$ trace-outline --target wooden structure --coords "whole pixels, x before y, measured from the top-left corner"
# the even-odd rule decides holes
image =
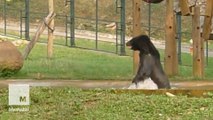
[[[48,1],[49,5],[49,14],[39,26],[35,34],[32,39],[29,43],[25,49],[24,53],[23,54],[23,58],[26,59],[27,59],[28,56],[34,46],[36,42],[39,38],[41,34],[42,34],[46,27],[48,28],[48,34],[47,55],[48,58],[51,58],[53,53],[53,42],[54,34],[53,36],[54,28],[54,18],[56,15],[54,12],[54,0],[50,0]]]
[[[141,34],[141,2],[143,1],[139,0],[133,0],[133,37],[135,37]],[[139,65],[139,51],[134,51],[133,54],[133,72],[136,73],[138,69]]]
[[[194,15],[192,17],[192,32],[193,48],[193,75],[196,77],[203,77],[204,75],[204,51],[203,46],[204,48],[204,41],[201,37],[201,36],[200,32],[201,34],[200,19],[200,8],[199,6],[195,6],[194,11]]]
[[[123,94],[129,93],[139,95],[143,94],[148,95],[157,95],[155,94],[161,95],[165,95],[169,97],[175,97],[177,95],[185,95],[189,97],[209,97],[207,93],[212,92],[213,92],[213,89],[205,89],[207,90],[203,89],[162,89],[150,90],[146,90],[142,89],[136,90],[120,89],[112,89],[111,92],[117,94],[121,94],[125,93]]]
[[[202,38],[205,40],[212,39],[210,38],[211,28],[212,21],[213,9],[213,0],[207,0],[206,3],[207,7],[206,5],[205,17],[203,27]]]
[[[34,46],[36,42],[39,38],[40,36],[48,25],[49,25],[51,21],[55,16],[56,14],[52,12],[50,13],[49,14],[39,26],[35,34],[32,39],[26,47],[24,53],[23,54],[23,58],[26,59],[27,59],[28,56]]]
[[[175,18],[173,10],[173,0],[166,0],[166,16],[165,33],[166,31],[165,38],[166,42],[165,47],[165,58],[164,67],[166,74],[170,76],[177,75],[178,73],[178,63],[177,48],[175,36],[176,25],[175,24]]]
[[[190,15],[190,10],[188,6],[188,3],[187,2],[189,1],[185,0],[179,0],[179,3],[182,15]]]
[[[206,0],[206,4],[204,18],[204,22],[202,25],[200,19],[201,14],[200,11],[200,7],[198,4],[194,4],[197,6],[190,5],[189,7],[189,3],[190,4],[188,0],[178,0],[181,15],[188,16],[192,16],[193,28],[192,32],[193,46],[193,75],[196,77],[202,78],[204,75],[204,44],[205,40],[213,39],[210,37],[213,36],[211,33],[212,29],[212,25],[213,7],[213,0]],[[166,20],[165,18],[166,24],[165,29],[166,33],[165,37],[166,41],[165,50],[165,61],[164,68],[167,75],[177,75],[178,73],[178,61],[176,47],[177,49],[176,42],[175,37],[176,37],[175,33],[176,27],[175,20],[175,16],[173,10],[173,4],[174,0],[165,0],[166,2]],[[140,9],[141,4],[140,0],[133,0],[133,37],[136,36],[141,33],[141,29],[140,22],[141,20],[140,15],[141,7]],[[134,52],[134,74],[137,70],[137,66],[139,65],[139,61],[138,52]],[[192,2],[199,2],[197,1],[189,1]]]
[[[47,51],[47,57],[50,58],[52,57],[53,51],[53,39],[54,25],[54,19],[52,19],[49,24],[48,34],[48,38]],[[49,13],[54,13],[54,1],[53,0],[49,0],[48,4],[49,2]]]
[[[193,49],[193,75],[196,77],[202,78],[204,75],[204,43],[206,40],[213,39],[211,38],[212,24],[213,6],[213,0],[206,0],[205,6],[205,10],[201,10],[200,6],[198,5],[194,7],[193,6],[193,11],[189,14],[192,15],[192,31]],[[189,9],[189,7],[187,4],[187,2],[184,3],[187,5],[181,6],[180,4],[180,7],[182,15],[185,15],[184,12],[185,9]],[[203,24],[200,20],[200,16],[204,16],[204,21]],[[201,11],[205,11],[206,12],[201,14]]]
[[[175,32],[175,28],[173,8],[173,0],[167,0],[167,9],[166,26],[166,50],[165,50],[167,58],[166,56],[165,61],[165,70],[168,76],[169,75],[176,75],[178,72],[178,63],[176,47]],[[133,0],[133,37],[137,36],[141,34],[141,0]],[[139,63],[139,51],[135,51],[133,54],[133,69],[134,73],[136,73],[138,69]]]

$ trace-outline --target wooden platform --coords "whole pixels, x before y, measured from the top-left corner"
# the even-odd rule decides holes
[[[115,80],[41,80],[21,79],[18,80],[16,79],[12,80],[0,80],[0,89],[7,89],[9,84],[29,84],[31,88],[32,87],[74,87],[79,88],[85,90],[102,90],[106,90],[106,89],[116,94],[130,93],[133,94],[144,94],[148,95],[157,94],[165,95],[173,97],[177,95],[181,95],[193,97],[208,97],[209,92],[213,93],[213,81],[171,81],[171,83],[172,89],[149,90],[139,89],[129,90],[131,89],[125,89],[131,84],[131,80],[127,81]]]
[[[171,89],[165,90],[167,89],[155,90],[136,90],[120,89],[114,89],[116,90],[112,90],[110,91],[116,94],[130,93],[135,94],[139,94],[154,95],[166,95],[170,97],[175,97],[177,95],[181,95],[191,97],[210,97],[209,94],[210,92],[213,93],[213,89],[203,90],[205,89]]]

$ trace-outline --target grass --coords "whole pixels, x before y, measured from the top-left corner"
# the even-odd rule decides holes
[[[12,76],[6,78],[20,79],[74,79],[86,80],[84,79],[91,80],[129,80],[133,78],[132,65],[132,59],[131,55],[132,53],[127,47],[127,52],[129,56],[119,56],[115,54],[107,53],[84,49],[75,48],[71,48],[64,46],[58,45],[54,45],[54,54],[51,59],[47,59],[46,54],[47,49],[45,43],[37,43],[31,52],[28,59],[25,60],[23,68],[16,74]],[[200,80],[192,76],[192,56],[186,53],[182,53],[182,57],[183,63],[179,67],[179,75],[170,77],[170,80]],[[212,73],[213,69],[211,68],[213,61],[210,56],[208,66],[205,67],[205,77],[201,79],[212,80],[213,76]],[[88,47],[92,48],[94,46],[93,42],[88,40],[82,39],[78,39],[77,42],[78,45],[84,47]],[[105,42],[100,42],[99,45],[105,50],[113,50],[114,44],[109,43]],[[55,42],[63,45],[64,41],[60,38],[56,37]],[[165,60],[164,59],[164,50],[159,50],[161,54],[161,61]],[[26,47],[22,45],[19,49],[22,51]],[[40,41],[44,42],[46,38],[42,37]],[[4,78],[0,78],[1,79],[6,79]]]
[[[55,119],[61,119],[82,120],[86,119],[109,120],[136,119],[136,120],[147,119],[157,120],[161,119],[184,120],[194,120],[198,119],[211,120],[213,117],[212,113],[213,111],[213,102],[212,104],[213,93],[208,93],[208,97],[204,98],[203,97],[199,98],[183,96],[179,95],[174,97],[169,97],[165,95],[151,95],[147,96],[143,94],[125,93],[117,94],[111,90],[96,89],[90,90],[85,90],[68,87],[59,88],[41,87],[31,87],[30,92],[30,111],[26,112],[9,112],[8,99],[8,89],[0,89],[0,119],[4,120],[7,119],[11,120],[32,119],[40,119],[44,120]],[[46,44],[42,43],[38,43],[32,51],[29,57],[25,62],[23,68],[15,75],[8,78],[52,79],[80,79],[82,80],[87,79],[104,80],[102,79],[123,80],[132,79],[133,76],[132,71],[132,57],[128,56],[120,56],[113,54],[107,53],[68,47],[57,45],[54,46],[54,55],[52,59],[46,59]],[[184,65],[179,67],[180,69],[180,75],[175,77],[169,78],[175,80],[196,80],[190,75],[192,70],[191,65],[191,58],[189,54],[183,54]],[[212,58],[209,59],[209,64],[206,68],[206,79],[212,79]],[[92,45],[87,40],[79,44],[89,45],[88,46]],[[110,47],[113,45],[106,43],[101,43],[103,46]],[[161,60],[163,60],[164,56],[163,52],[161,49]],[[24,46],[19,48],[22,52]]]
[[[199,119],[210,120],[213,118],[213,101],[212,103],[213,93],[209,93],[209,97],[205,98],[200,98],[181,96],[169,97],[165,95],[153,95],[147,96],[143,94],[139,94],[127,93],[117,94],[109,90],[85,90],[73,88],[57,88],[33,87],[30,91],[30,112],[8,112],[8,89],[0,89],[0,119],[4,120],[7,119],[11,120],[28,119],[64,119],[81,120],[88,119],[107,120],[134,119],[139,120],[144,119],[161,120],[159,119],[176,120],[201,120]],[[23,78],[36,79],[82,79],[80,80],[89,79],[102,80],[106,79],[119,80],[128,80],[133,78],[132,69],[132,59],[129,55],[124,57],[113,54],[66,47],[57,45],[54,46],[54,55],[52,59],[46,59],[46,44],[37,44],[30,55],[28,60],[26,60],[21,71],[13,76],[7,77],[17,79]],[[182,54],[183,61],[183,65],[179,67],[179,76],[171,77],[170,80],[195,80],[196,78],[192,77],[192,62],[190,54]],[[99,11],[101,19],[110,19],[117,20],[119,15],[115,15],[115,10],[111,8],[116,6],[110,6],[112,1],[108,2],[104,1],[102,4],[107,7]],[[31,4],[34,12],[46,11],[47,2],[39,0]],[[206,74],[204,79],[213,79],[212,68],[213,62],[212,58],[209,58],[209,64],[206,68]],[[90,11],[85,13],[83,8],[79,9],[84,5],[88,8],[88,4],[79,4],[83,1],[77,1],[80,8],[76,9],[84,12],[78,16],[86,17],[94,15],[91,11],[95,9],[86,9]],[[94,42],[87,40],[80,40],[76,43],[82,47],[94,48]],[[100,49],[114,51],[113,44],[111,44],[100,42]],[[64,4],[58,0],[57,0],[56,7],[61,9],[55,11],[61,11],[67,15],[68,8],[60,7]],[[19,17],[19,13],[10,10],[8,16],[18,21]],[[41,14],[36,15],[31,17],[32,23],[41,18]],[[20,7],[22,6],[17,4],[24,4],[19,1],[19,2],[12,4],[12,3],[7,7]],[[161,37],[165,35],[156,32],[151,34]],[[126,11],[129,17],[131,12],[132,7],[126,6],[131,9]],[[65,42],[59,39],[55,41],[60,44],[64,44]],[[154,17],[152,23],[159,25]],[[161,59],[163,62],[164,55],[162,50],[161,53]],[[152,12],[159,14],[160,10],[156,8],[157,12]],[[91,23],[85,22],[84,25],[91,25]],[[104,11],[110,10],[107,15]],[[183,38],[188,40],[189,36]],[[130,50],[127,54],[131,55]],[[23,51],[23,47],[19,49]]]
[[[167,119],[178,120],[211,120],[213,117],[213,110],[212,93],[207,93],[210,95],[206,98],[197,98],[193,97],[181,96],[169,97],[165,95],[153,95],[147,96],[143,94],[126,93],[118,94],[115,93],[111,90],[84,90],[73,88],[57,88],[33,87],[30,91],[30,110],[27,112],[9,112],[8,109],[9,109],[7,97],[7,89],[1,89],[0,92],[1,97],[0,100],[0,119],[4,120],[6,119],[13,120],[29,119],[36,120],[40,119],[44,120],[51,119],[60,119],[83,120],[87,119],[90,120],[94,119],[99,120],[113,120],[132,119],[139,120],[144,119],[157,120],[161,119],[163,120]]]
[[[72,48],[61,46],[55,45],[54,48],[54,55],[52,59],[47,59],[46,56],[46,45],[44,44],[37,44],[30,54],[29,58],[26,60],[23,67],[19,73],[11,77],[12,78],[24,78],[47,79],[130,79],[132,76],[132,72],[131,65],[133,64],[125,64],[127,63],[131,63],[131,58],[126,56],[118,56],[114,54],[91,51],[74,48]]]

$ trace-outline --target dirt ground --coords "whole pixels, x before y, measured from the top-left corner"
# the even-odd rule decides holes
[[[174,97],[177,95],[185,95],[191,97],[209,97],[209,93],[213,93],[213,81],[195,81],[175,82],[171,82],[171,85],[172,89],[157,89],[153,90],[141,89],[127,89],[131,83],[131,80],[127,81],[122,81],[116,80],[118,81],[112,80],[84,80],[36,80],[24,79],[20,80],[14,79],[15,80],[12,79],[8,80],[0,80],[0,89],[4,88],[8,88],[9,83],[10,84],[27,84],[31,87],[71,87],[80,88],[84,90],[93,89],[100,89],[98,90],[108,89],[112,92],[116,94],[128,93],[137,94],[155,95],[156,94],[166,95],[170,97]]]
[[[7,80],[0,80],[0,88],[4,88],[8,86],[8,84],[28,84],[33,87],[39,86],[56,87],[70,86],[71,87],[83,88],[87,89],[92,88],[123,88],[127,87],[131,84],[131,80],[127,81],[113,80],[41,80],[23,79],[18,79],[20,80],[14,79],[11,79]],[[213,91],[213,81],[180,81],[182,82],[175,81],[177,82],[172,81],[171,84],[172,88],[175,89],[212,89]]]

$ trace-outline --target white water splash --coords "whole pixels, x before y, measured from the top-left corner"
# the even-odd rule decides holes
[[[143,81],[140,81],[137,85],[134,83],[133,83],[126,89],[158,89],[158,86],[150,79],[152,78],[148,78]]]

